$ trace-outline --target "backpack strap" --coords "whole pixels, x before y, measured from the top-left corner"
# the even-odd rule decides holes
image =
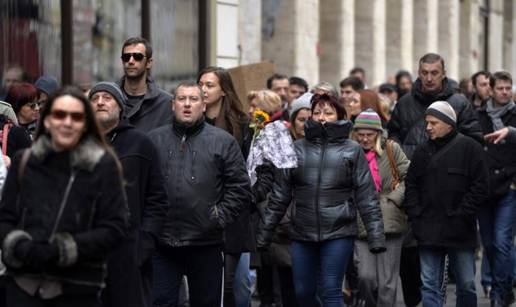
[[[8,122],[6,122],[3,127],[2,132],[2,151],[3,155],[6,155],[7,151],[8,134],[11,127],[11,124]]]
[[[393,148],[393,140],[387,140],[386,145],[386,151],[390,166],[391,172],[392,178],[393,176],[391,187],[392,191],[393,190],[399,185],[400,181],[400,177],[399,172],[397,168],[397,164],[394,157]]]

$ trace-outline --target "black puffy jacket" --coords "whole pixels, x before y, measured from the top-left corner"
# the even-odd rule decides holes
[[[390,137],[400,144],[407,157],[411,159],[415,149],[418,145],[427,141],[428,137],[426,131],[425,112],[429,105],[436,101],[447,101],[454,109],[457,115],[457,127],[459,132],[473,138],[482,144],[483,141],[481,128],[478,122],[476,114],[473,108],[467,98],[455,92],[447,78],[443,79],[443,87],[441,92],[433,94],[423,93],[421,89],[422,85],[420,79],[416,80],[410,93],[406,94],[399,100],[394,109],[390,120],[387,126]]]
[[[151,132],[149,136],[158,149],[170,206],[169,213],[159,240],[160,244],[174,247],[219,244],[223,244],[223,230],[227,224],[233,222],[245,206],[251,206],[250,183],[241,151],[236,140],[229,134],[223,130],[205,123],[204,119],[191,126],[187,127],[175,121],[171,124],[159,128]]]
[[[355,142],[347,138],[352,126],[350,121],[344,120],[333,123],[322,124],[309,120],[305,126],[306,138],[295,142],[295,147],[298,159],[298,167],[293,169],[285,169],[274,184],[268,205],[265,210],[263,220],[261,221],[257,238],[258,246],[267,246],[271,241],[274,229],[280,221],[293,198],[290,232],[292,240],[317,242],[357,235],[357,208],[365,223],[371,250],[380,252],[385,246],[385,239],[381,212],[369,168],[361,147]]]

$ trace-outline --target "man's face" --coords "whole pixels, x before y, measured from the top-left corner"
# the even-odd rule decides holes
[[[422,83],[422,91],[426,93],[436,93],[442,90],[442,82],[446,75],[444,70],[440,61],[436,61],[435,63],[421,63],[419,67],[419,72],[418,70],[419,77]]]
[[[5,88],[7,89],[11,86],[22,81],[23,73],[23,72],[20,68],[14,67],[12,68],[7,70],[4,74],[4,78],[3,83]]]
[[[495,85],[492,92],[492,98],[497,105],[506,105],[510,100],[511,102],[512,94],[512,84],[510,81],[502,80],[496,80]]]
[[[288,101],[289,82],[288,79],[277,79],[272,81],[271,90],[279,95],[282,101],[284,102]]]
[[[291,102],[296,99],[298,98],[306,92],[304,87],[295,84],[291,84],[289,87],[289,102]]]
[[[176,90],[176,94],[173,103],[172,108],[175,113],[176,120],[180,122],[188,125],[193,124],[199,120],[203,115],[206,109],[206,104],[203,99],[202,95],[198,87],[185,87],[181,86]]]
[[[478,75],[476,79],[476,84],[474,88],[477,94],[482,101],[486,101],[491,95],[491,89],[489,83],[489,79],[484,75]]]
[[[96,118],[101,126],[106,128],[111,127],[117,124],[120,118],[121,109],[114,97],[109,93],[104,91],[100,91],[93,94],[90,100]]]
[[[433,140],[443,137],[452,131],[453,127],[432,115],[426,115],[425,120],[427,123],[426,130],[429,137]]]
[[[146,73],[148,69],[151,69],[153,62],[153,58],[149,59],[145,56],[146,54],[146,49],[144,44],[138,43],[139,44],[129,45],[124,48],[122,54],[122,62],[126,78],[130,79],[134,79],[138,80],[146,77]]]
[[[341,87],[340,93],[341,91],[341,98],[346,106],[349,106],[350,103],[352,98],[359,93],[353,89],[351,85],[347,85],[349,86]]]

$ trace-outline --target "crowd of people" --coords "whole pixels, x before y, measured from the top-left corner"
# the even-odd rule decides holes
[[[456,306],[477,306],[476,259],[482,250],[482,287],[492,306],[510,306],[515,300],[513,289],[516,267],[513,228],[516,212],[516,111],[511,73],[481,71],[459,83],[447,78],[444,59],[431,52],[420,57],[416,79],[403,69],[382,85],[367,88],[366,72],[357,66],[338,85],[324,81],[311,86],[301,77],[274,74],[241,102],[228,69],[210,66],[200,71],[195,81],[181,82],[170,94],[157,86],[151,75],[154,58],[151,44],[141,37],[126,39],[121,49],[122,79],[100,82],[87,89],[60,85],[54,77],[42,76],[33,84],[16,78],[16,69],[3,75],[9,77],[0,105],[0,139],[3,157],[0,161],[0,235],[3,266],[0,305],[11,307],[54,306],[153,307],[250,307],[253,294],[262,307],[396,306],[397,292],[402,291],[405,305],[432,307],[445,305],[447,282],[456,283]]]

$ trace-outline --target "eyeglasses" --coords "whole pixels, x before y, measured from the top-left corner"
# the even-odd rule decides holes
[[[62,110],[55,110],[51,111],[51,116],[55,119],[59,120],[63,120],[69,116],[71,117],[72,121],[77,122],[83,122],[85,119],[85,113],[81,112],[69,112]]]
[[[141,61],[146,57],[144,54],[140,53],[123,53],[121,57],[121,58],[123,62],[127,62],[130,61],[131,57],[133,57],[135,61]]]
[[[32,102],[25,104],[32,109],[34,110],[35,109],[41,105],[40,102],[36,101]]]

